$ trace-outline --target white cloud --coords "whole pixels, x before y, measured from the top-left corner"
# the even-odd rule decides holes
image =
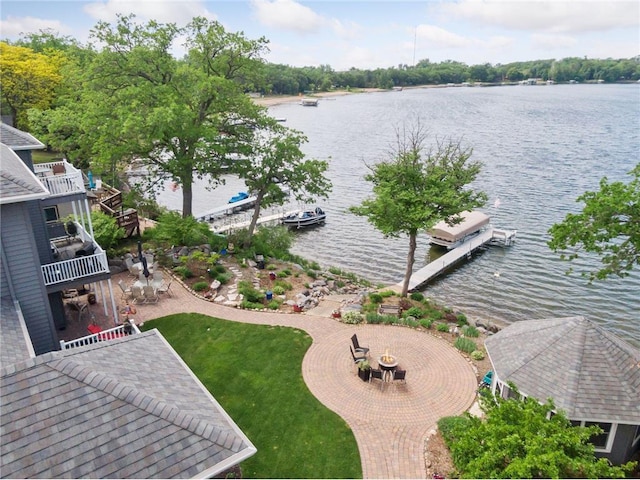
[[[435,7],[443,16],[452,16],[488,26],[497,26],[517,30],[563,33],[574,32],[594,32],[640,25],[640,1],[624,1],[612,2],[576,0],[540,1],[469,0],[463,0],[455,3],[442,3]]]
[[[575,46],[579,42],[573,37],[564,35],[544,34],[535,34],[531,36],[532,47],[544,50],[558,50]]]
[[[311,9],[292,0],[252,0],[251,5],[254,11],[255,16],[261,24],[269,27],[290,30],[300,33],[315,32],[325,24],[325,20]]]
[[[337,19],[333,19],[329,22],[331,26],[333,31],[339,38],[344,39],[354,39],[360,37],[363,31],[362,27],[355,22],[350,21],[346,22]]]
[[[12,39],[20,37],[22,34],[35,33],[41,30],[47,30],[49,29],[62,35],[67,35],[72,33],[71,29],[57,20],[42,19],[28,16],[26,17],[17,17],[9,15],[5,20],[0,20],[0,30],[2,33],[2,37]]]
[[[417,26],[416,31],[416,38],[419,43],[424,44],[425,42],[430,46],[445,48],[454,47],[467,47],[471,45],[471,40],[467,38],[448,31],[440,27],[422,24]]]
[[[131,0],[107,0],[86,4],[83,8],[84,12],[97,20],[114,22],[119,14],[127,15],[134,14],[138,20],[143,21],[154,20],[160,23],[175,23],[180,26],[185,25],[198,15],[214,21],[217,17],[207,10],[203,3],[197,0],[193,1]]]

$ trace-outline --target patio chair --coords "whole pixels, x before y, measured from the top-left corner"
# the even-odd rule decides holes
[[[364,354],[365,356],[369,354],[369,348],[361,346],[358,341],[357,334],[353,334],[351,338],[355,352]]]
[[[403,370],[397,369],[393,371],[393,376],[392,378],[394,382],[397,381],[404,383],[406,383],[406,370]]]
[[[132,293],[131,288],[127,287],[122,280],[118,280],[118,285],[122,292],[121,296],[123,301],[131,298]]]
[[[490,369],[485,375],[479,385],[479,388],[491,387],[493,373]]]
[[[132,259],[130,258],[126,258],[125,260],[125,264],[128,270],[129,274],[133,276],[133,277],[137,277],[139,274],[141,270],[140,269],[140,264],[134,264]]]
[[[143,295],[145,303],[157,303],[159,299],[158,295],[153,285],[146,285],[142,287]]]
[[[163,273],[161,270],[154,270],[154,271],[152,275],[152,285],[157,289],[161,287],[164,282],[164,278]]]
[[[362,356],[362,354],[355,355],[353,348],[350,346],[349,345],[350,350],[355,366],[356,364],[356,368],[357,368],[360,362],[366,361],[366,356]]]
[[[157,293],[160,294],[166,293],[169,297],[172,297],[171,291],[170,289],[172,281],[171,279],[167,284],[164,284],[164,283],[157,288]]]
[[[370,378],[369,380],[370,382],[375,379],[380,381],[380,387],[382,391],[385,383],[384,378],[384,371],[380,369],[376,369],[372,368],[370,374]]]
[[[136,286],[135,285],[131,287],[131,299],[132,303],[144,303],[145,299],[143,294],[142,287]]]

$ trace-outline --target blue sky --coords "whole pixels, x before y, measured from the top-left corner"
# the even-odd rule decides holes
[[[572,56],[595,58],[629,58],[640,55],[640,1],[611,0],[604,2],[592,0],[566,1],[483,0],[435,1],[363,1],[229,0],[225,1],[149,0],[49,1],[1,0],[0,38],[14,40],[21,34],[48,28],[86,43],[91,28],[100,20],[114,23],[117,13],[134,13],[141,22],[151,19],[184,25],[194,16],[202,16],[219,21],[228,31],[241,32],[253,39],[263,36],[269,40],[270,53],[265,57],[269,62],[300,66],[330,65],[334,70],[358,69],[411,65],[423,58],[435,62],[454,60],[471,65],[485,63],[493,64],[552,58],[559,59]]]

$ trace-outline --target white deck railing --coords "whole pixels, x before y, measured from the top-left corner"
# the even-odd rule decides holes
[[[125,332],[125,325],[120,325],[116,327],[70,341],[60,341],[60,345],[62,350],[74,348],[93,344],[98,342],[111,340],[134,334],[138,334],[141,333],[137,326],[132,323],[130,333]]]
[[[52,196],[76,193],[85,192],[85,186],[81,171],[77,169],[71,164],[65,160],[62,161],[38,164],[34,164],[34,170],[39,179],[47,188],[51,192]],[[58,172],[55,170],[63,170],[63,172]]]
[[[54,263],[46,264],[41,266],[44,282],[46,286],[54,285],[60,283],[78,280],[98,274],[109,273],[108,263],[106,253],[99,247],[97,247],[95,253],[91,255],[78,257],[72,259],[59,261]]]

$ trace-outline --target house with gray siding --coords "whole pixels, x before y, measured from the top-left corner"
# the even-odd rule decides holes
[[[40,143],[28,134],[2,126],[2,140],[12,141],[12,146],[0,143],[0,474],[4,478],[211,478],[224,472],[256,453],[256,448],[157,330],[129,335],[116,335],[107,339],[98,335],[90,344],[59,350],[56,310],[63,303],[59,292],[76,282],[97,282],[109,277],[106,256],[92,239],[91,226],[85,232],[82,221],[77,225],[84,242],[91,241],[94,253],[65,259],[54,258],[51,235],[42,208],[70,201],[77,217],[90,214],[84,207],[77,171],[64,161],[33,168],[29,152]]]
[[[65,160],[34,165],[30,153],[45,146],[29,134],[0,122],[1,163],[2,187],[0,191],[0,228],[2,232],[2,285],[14,290],[16,298],[20,301],[33,346],[37,354],[59,349],[58,331],[65,328],[67,320],[62,293],[68,289],[88,285],[97,285],[96,292],[109,290],[111,299],[115,298],[106,253],[94,239],[87,193],[82,172]],[[62,217],[57,212],[73,212],[68,220],[75,226],[76,234],[71,238],[65,230]],[[117,307],[112,299],[110,303],[102,302],[106,315],[110,310],[116,324],[118,320]],[[26,304],[23,299],[35,299]]]
[[[591,439],[597,456],[608,458],[614,464],[621,464],[630,460],[640,452],[640,350],[634,347],[600,326],[582,317],[575,317],[515,322],[486,340],[485,346],[493,368],[491,391],[502,398],[513,398],[516,394],[509,386],[510,381],[516,386],[521,396],[529,396],[542,401],[552,397],[557,409],[563,411],[574,425],[588,426],[598,424],[604,432]]]

